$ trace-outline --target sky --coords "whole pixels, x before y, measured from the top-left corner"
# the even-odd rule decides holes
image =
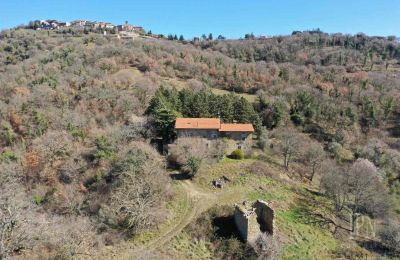
[[[400,0],[247,0],[243,1],[231,0],[155,0],[151,1],[147,0],[138,1],[134,0],[7,0],[0,0],[0,30],[27,23],[32,20],[56,19],[64,21],[70,21],[78,19],[102,21],[110,22],[114,24],[121,24],[127,21],[132,24],[141,26],[155,33],[184,35],[186,39],[211,33],[215,36],[223,35],[229,38],[239,38],[250,32],[257,36],[287,35],[296,30],[307,30],[319,28],[323,31],[331,33],[337,32],[355,34],[361,32],[371,35],[387,36],[392,35],[400,36]]]

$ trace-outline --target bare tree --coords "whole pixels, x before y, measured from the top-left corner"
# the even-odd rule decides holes
[[[111,216],[122,226],[134,233],[155,223],[156,212],[160,209],[163,201],[162,196],[166,190],[168,181],[164,172],[162,161],[157,153],[149,147],[139,143],[135,143],[128,147],[128,150],[121,153],[121,159],[115,163],[108,177],[112,181],[114,188],[107,206],[110,210]]]
[[[333,167],[325,173],[321,181],[321,186],[327,195],[333,199],[336,210],[340,212],[345,208],[349,209],[351,217],[351,231],[356,233],[356,225],[358,217],[364,214],[370,215],[374,217],[378,217],[384,215],[387,211],[389,206],[387,192],[382,182],[382,179],[374,165],[369,161],[365,159],[358,159],[347,172],[343,171],[336,167]]]
[[[30,248],[33,237],[29,230],[27,229],[27,225],[30,220],[27,213],[31,210],[25,200],[25,195],[23,191],[23,187],[20,186],[15,175],[15,172],[19,171],[19,167],[15,164],[10,165],[0,165],[0,191],[0,259],[10,259],[12,254],[20,250]]]
[[[290,163],[295,159],[298,158],[301,153],[302,149],[302,136],[295,131],[294,129],[290,128],[285,128],[283,129],[278,129],[276,130],[279,141],[278,148],[281,153],[282,153],[284,161],[284,166],[288,171]]]
[[[305,160],[307,164],[311,169],[310,175],[309,177],[310,181],[312,181],[314,177],[316,172],[320,167],[323,160],[325,156],[325,153],[322,146],[318,143],[314,142],[313,141],[307,149],[305,155]]]
[[[20,207],[9,201],[3,201],[0,205],[0,259],[8,259],[13,253],[25,248],[26,248],[26,243],[29,239],[26,232],[21,228],[23,224],[26,220],[23,215]]]
[[[169,153],[169,159],[170,163],[173,163],[180,167],[187,165],[190,160],[193,163],[195,161],[203,161],[208,163],[212,163],[218,161],[223,158],[226,149],[226,145],[223,141],[219,140],[208,141],[202,138],[189,138],[183,137],[178,140],[175,144],[171,146]]]
[[[352,228],[352,232],[356,232],[356,222],[359,216],[363,214],[370,214],[373,216],[383,216],[387,211],[389,206],[388,203],[389,200],[381,178],[375,166],[369,161],[365,159],[358,159],[349,170],[347,183],[348,187],[348,193],[349,207],[351,211]]]
[[[45,133],[46,134],[39,138],[34,140],[33,145],[34,149],[40,152],[45,161],[51,165],[57,160],[64,158],[69,155],[72,150],[72,138],[67,132],[63,131],[50,131]]]
[[[343,173],[343,169],[338,166],[335,161],[330,160],[323,163],[321,167],[323,174],[321,179],[320,186],[321,190],[329,197],[333,200],[334,205],[336,212],[340,213],[344,208],[347,201],[348,187],[344,185],[347,181],[347,176]]]

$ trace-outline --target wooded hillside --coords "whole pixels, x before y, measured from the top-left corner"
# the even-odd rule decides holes
[[[174,139],[173,122],[178,115],[190,117],[221,117],[224,122],[252,122],[255,126],[258,149],[270,149],[284,160],[288,172],[293,160],[303,166],[294,181],[312,182],[315,174],[322,175],[322,192],[335,201],[342,192],[331,188],[349,187],[345,196],[367,200],[370,195],[378,199],[374,205],[347,200],[334,206],[350,209],[356,219],[360,215],[377,216],[385,223],[399,227],[400,201],[400,45],[394,37],[371,37],[361,34],[356,35],[328,34],[318,31],[296,32],[291,35],[260,39],[250,36],[242,40],[218,40],[185,41],[149,38],[122,40],[95,34],[72,35],[20,29],[0,32],[0,259],[10,256],[21,257],[64,258],[94,256],[102,246],[116,244],[164,222],[168,217],[168,203],[176,196],[170,186],[166,160],[151,144],[158,137],[169,143]],[[380,184],[366,189],[368,195],[352,194],[355,185],[369,185],[354,182],[361,174],[359,168]],[[384,214],[375,214],[377,204],[385,200]],[[353,174],[353,183],[343,176],[344,172]],[[392,237],[385,242],[389,247]]]

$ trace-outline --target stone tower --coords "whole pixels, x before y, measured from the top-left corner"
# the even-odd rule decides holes
[[[273,235],[274,225],[274,212],[272,208],[266,202],[259,200],[251,204],[244,202],[240,205],[236,204],[235,209],[234,218],[235,224],[242,238],[250,244],[254,244],[260,235],[264,232],[266,232]]]

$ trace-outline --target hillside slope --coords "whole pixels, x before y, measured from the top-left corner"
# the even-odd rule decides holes
[[[349,230],[353,202],[347,200],[337,213],[331,193],[319,187],[330,176],[339,177],[356,171],[357,161],[364,160],[379,184],[379,194],[386,202],[383,216],[362,205],[355,212],[359,221],[376,221],[376,230],[399,226],[400,196],[400,44],[393,38],[306,32],[266,39],[183,41],[149,38],[130,40],[111,39],[95,33],[75,35],[19,29],[0,32],[0,236],[1,240],[0,258],[96,258],[121,254],[129,259],[131,252],[151,253],[186,258],[191,249],[199,250],[199,257],[223,257],[214,246],[237,246],[237,252],[252,252],[234,240],[204,236],[198,244],[193,233],[197,221],[209,221],[215,210],[212,205],[231,205],[242,200],[263,198],[278,203],[278,221],[282,228],[282,249],[284,258],[309,257],[350,257],[394,254],[388,237],[368,234],[356,238]],[[154,148],[175,140],[174,121],[177,115],[191,117],[221,117],[223,121],[253,123],[256,129],[253,150],[248,152],[244,161],[232,161],[223,157],[223,141],[206,151],[181,147],[167,157]],[[185,175],[190,157],[197,159],[201,165],[193,180],[180,182],[171,179],[167,167],[173,165]],[[304,221],[300,215],[306,206],[310,213],[326,217],[343,228],[338,235],[330,229],[333,224],[316,226]],[[228,174],[234,180],[232,186],[222,191],[210,190],[209,182]],[[349,243],[349,255],[343,255],[345,243]],[[319,256],[318,247],[324,247]]]

